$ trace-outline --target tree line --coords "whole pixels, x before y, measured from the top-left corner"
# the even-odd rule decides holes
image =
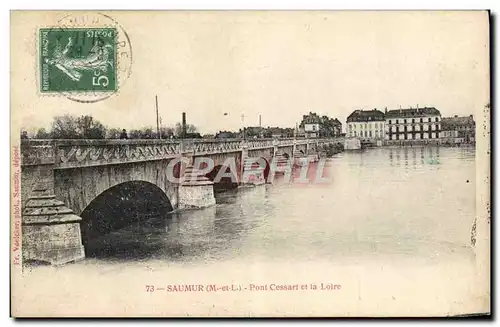
[[[104,125],[101,122],[89,115],[76,116],[68,115],[54,116],[49,132],[45,128],[41,128],[30,138],[41,139],[115,139],[122,138],[124,132],[129,139],[153,139],[158,138],[158,134],[155,128],[148,126],[128,131],[122,128],[111,128]],[[159,128],[160,135],[162,139],[174,138],[178,138],[182,136],[182,126],[179,122],[172,126],[163,126]],[[186,124],[186,137],[196,138],[200,136],[195,126],[191,124]],[[28,137],[27,133],[23,131],[21,135],[22,139]]]

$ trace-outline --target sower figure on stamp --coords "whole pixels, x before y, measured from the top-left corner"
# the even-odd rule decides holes
[[[57,44],[56,48],[54,51],[54,55],[53,59],[46,58],[45,61],[49,64],[53,65],[63,72],[74,81],[79,81],[82,75],[78,70],[88,70],[99,69],[106,73],[108,65],[112,66],[112,62],[109,61],[109,52],[112,46],[108,44],[105,44],[101,39],[96,43],[90,51],[88,57],[78,58],[72,58],[67,55],[73,44],[73,38],[69,36],[68,42],[63,50],[60,49],[60,44]]]

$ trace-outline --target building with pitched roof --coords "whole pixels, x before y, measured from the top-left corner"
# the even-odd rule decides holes
[[[376,109],[370,110],[356,110],[351,113],[347,118],[346,137],[357,138],[364,140],[383,140],[385,136],[385,117],[383,112]]]
[[[440,142],[443,144],[448,144],[475,143],[475,130],[476,128],[474,119],[472,115],[464,117],[460,117],[456,115],[453,117],[443,117],[441,121]]]
[[[342,123],[336,118],[332,118],[325,115],[321,116],[314,112],[310,112],[303,116],[302,120],[299,126],[299,134],[303,135],[308,138],[321,137],[337,137],[341,136],[342,132]]]
[[[340,137],[342,133],[342,123],[336,118],[335,118],[332,123],[333,124],[334,134],[335,137]]]
[[[419,108],[417,105],[417,108],[389,110],[385,112],[386,140],[399,140],[403,141],[424,140],[435,140],[439,139],[439,134],[441,130],[441,115],[440,111],[433,107],[429,107]]]

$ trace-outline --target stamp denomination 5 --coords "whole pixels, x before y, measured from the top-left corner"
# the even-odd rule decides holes
[[[117,86],[116,79],[116,28],[90,29],[71,28],[62,30],[40,29],[41,45],[41,65],[42,73],[41,92],[78,91],[115,91]]]
[[[98,13],[81,13],[68,15],[58,20],[55,26],[39,28],[38,32],[39,73],[39,94],[61,95],[78,102],[94,102],[103,100],[117,93],[131,73],[132,55],[130,40],[127,34],[119,24],[109,16]]]

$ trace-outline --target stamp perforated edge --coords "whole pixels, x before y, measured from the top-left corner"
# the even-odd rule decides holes
[[[51,92],[41,92],[41,81],[40,70],[41,72],[40,59],[41,54],[40,51],[40,40],[39,33],[41,29],[61,29],[66,27],[55,25],[38,25],[34,27],[34,45],[36,53],[35,66],[35,75],[36,93],[39,98],[55,97],[57,98],[64,97],[77,102],[88,103],[93,103],[105,100],[114,95],[118,95],[123,84],[119,77],[120,68],[123,62],[118,55],[118,48],[116,48],[115,55],[115,61],[117,66],[116,71],[116,83],[114,91],[105,91],[98,94],[107,96],[95,99],[83,99],[81,100],[68,97],[71,96],[86,95],[88,96],[92,94],[91,92],[77,91]],[[107,15],[97,12],[90,12],[93,14],[98,14],[114,22],[114,24],[102,24],[94,28],[115,28],[118,34],[121,32],[128,43],[130,55],[130,66],[124,71],[125,75],[124,81],[130,77],[132,70],[133,58],[132,47],[130,38],[123,27],[116,21]],[[75,24],[69,28],[92,28],[87,25],[81,24]],[[72,14],[68,14],[60,18],[59,21],[60,21]]]
[[[42,83],[43,74],[41,73],[42,63],[41,48],[43,45],[41,38],[41,31],[46,30],[63,29],[60,27],[43,27],[37,28],[37,61],[38,65],[37,72],[39,75],[37,81],[39,83],[37,87],[39,93],[44,95],[49,94],[90,94],[97,93],[101,94],[106,93],[113,93],[119,90],[118,83],[119,82],[118,75],[118,68],[119,66],[117,61],[118,59],[117,44],[118,30],[116,26],[110,27],[102,27],[75,27],[63,28],[66,30],[71,30],[108,29],[115,31],[114,40],[113,40],[115,48],[114,49],[114,59],[115,65],[114,69],[115,81],[115,85],[114,89],[106,90],[78,90],[56,91],[55,90],[43,91]]]

